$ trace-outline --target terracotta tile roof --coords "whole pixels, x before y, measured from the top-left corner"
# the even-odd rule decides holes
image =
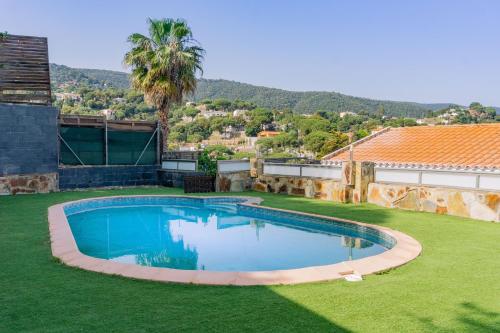
[[[257,134],[258,137],[271,137],[276,136],[282,133],[283,132],[275,131],[262,131]]]
[[[479,124],[475,125],[427,126],[392,128],[372,137],[363,142],[354,143],[353,154],[353,160],[372,161],[378,163],[405,164],[415,164],[465,168],[469,167],[474,168],[500,168],[500,124]],[[349,149],[342,149],[326,156],[324,160],[338,161],[349,160]]]

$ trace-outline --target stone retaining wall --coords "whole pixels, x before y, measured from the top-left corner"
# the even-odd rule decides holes
[[[303,177],[272,176],[260,175],[255,181],[253,185],[253,190],[264,192],[303,196],[310,198],[314,198],[339,202],[349,202],[352,195],[352,188],[347,186],[342,185],[340,181],[321,179],[314,179]]]
[[[500,193],[483,191],[454,189],[450,188],[439,188],[418,186],[410,186],[398,184],[392,184],[370,183],[368,187],[368,202],[382,206],[392,208],[399,208],[408,210],[421,211],[465,217],[490,221],[500,222]]]
[[[229,172],[219,173],[216,178],[216,192],[239,192],[248,190],[252,189],[253,180],[250,175],[250,171],[237,171],[233,172]]]
[[[47,193],[57,191],[58,187],[58,173],[48,173],[46,174],[18,175],[11,175],[0,177],[0,195],[12,195],[28,193]]]

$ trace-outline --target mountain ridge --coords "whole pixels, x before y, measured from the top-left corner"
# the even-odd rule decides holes
[[[249,84],[231,80],[219,79],[210,79],[200,78],[195,95],[189,96],[196,101],[207,99],[225,98],[231,100],[239,99],[252,102],[259,106],[280,109],[290,109],[297,113],[309,114],[320,110],[338,112],[350,111],[355,112],[366,111],[371,113],[380,112],[382,107],[385,114],[418,118],[424,116],[430,110],[434,111],[446,107],[453,103],[424,103],[383,100],[352,96],[336,92],[320,91],[292,91]],[[124,72],[98,69],[76,68],[50,63],[50,69],[52,84],[56,87],[66,84],[76,83],[97,88],[107,88],[112,87],[122,89],[130,88],[128,74]]]

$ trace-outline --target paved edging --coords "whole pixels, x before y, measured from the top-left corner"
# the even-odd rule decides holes
[[[387,270],[398,267],[416,258],[421,252],[422,248],[419,242],[404,233],[387,228],[349,220],[274,208],[260,207],[264,209],[287,212],[299,215],[325,218],[338,222],[352,223],[378,230],[391,236],[396,240],[396,245],[391,249],[377,255],[356,260],[329,265],[286,270],[243,272],[224,272],[193,270],[180,270],[176,269],[151,267],[115,262],[109,260],[96,258],[85,255],[80,252],[75,241],[64,211],[64,206],[71,203],[118,197],[150,197],[154,196],[163,197],[210,198],[225,198],[220,196],[145,195],[144,195],[135,196],[119,196],[97,197],[59,204],[49,207],[48,216],[52,255],[67,265],[87,270],[108,274],[112,274],[139,279],[166,282],[189,283],[215,285],[259,285],[292,284],[339,279],[348,274],[355,273],[365,275]],[[235,197],[247,199],[242,205],[258,205],[263,199],[252,197]]]

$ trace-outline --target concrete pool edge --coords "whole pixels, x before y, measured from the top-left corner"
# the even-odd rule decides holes
[[[238,198],[246,200],[241,205],[254,207],[262,202],[262,198],[239,196],[195,196],[173,195],[132,195],[130,196],[110,196],[89,198],[55,205],[48,208],[48,216],[52,255],[57,258],[66,265],[96,272],[145,280],[167,282],[218,285],[260,285],[293,284],[333,280],[342,278],[349,274],[354,274],[366,275],[389,270],[400,266],[418,257],[422,250],[420,243],[413,238],[401,232],[384,227],[343,219],[282,209],[257,206],[264,210],[278,211],[346,223],[354,224],[377,230],[390,236],[396,240],[394,247],[380,254],[351,261],[346,261],[330,265],[283,270],[245,272],[228,272],[193,270],[184,270],[152,267],[121,263],[88,256],[80,252],[74,238],[63,207],[70,204],[102,199],[142,197],[174,197],[204,199],[215,198]]]

